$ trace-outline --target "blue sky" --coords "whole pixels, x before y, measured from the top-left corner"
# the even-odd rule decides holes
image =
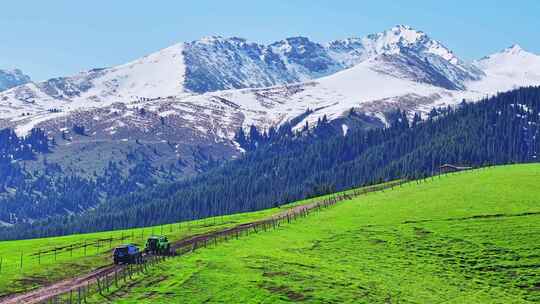
[[[374,1],[349,0],[339,1],[300,0],[248,1],[241,0],[215,1],[200,0],[192,1],[107,1],[103,0],[81,1],[56,0],[52,1],[33,0],[3,1],[0,16],[0,68],[20,68],[36,80],[72,74],[85,69],[121,64],[178,42],[194,40],[207,35],[238,36],[253,41],[265,43],[296,35],[307,36],[316,41],[323,42],[353,36],[362,36],[387,29],[397,24],[405,24],[424,31],[434,38],[441,41],[458,55],[467,60],[476,59],[517,43],[528,51],[540,53],[540,1],[535,0],[495,1],[472,0],[464,1]]]

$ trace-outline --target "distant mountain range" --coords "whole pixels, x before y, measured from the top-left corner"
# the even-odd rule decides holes
[[[231,139],[236,128],[253,124],[268,128],[294,118],[309,109],[316,110],[304,120],[312,122],[324,115],[335,119],[351,108],[357,108],[384,121],[384,113],[393,108],[404,108],[410,112],[427,111],[433,106],[452,104],[464,98],[472,100],[491,94],[521,86],[540,84],[540,56],[526,52],[517,45],[472,63],[463,61],[441,43],[422,32],[400,25],[386,31],[361,38],[338,40],[323,45],[302,37],[293,37],[267,45],[252,43],[240,38],[207,37],[196,41],[178,44],[123,65],[86,71],[74,76],[55,78],[42,82],[32,82],[20,72],[11,78],[12,85],[18,81],[22,84],[0,94],[0,126],[16,128],[21,134],[36,126],[45,126],[45,122],[99,109],[112,111],[114,103],[120,103],[128,108],[145,107],[161,116],[180,116],[192,130],[212,134],[223,139]]]
[[[524,86],[540,85],[540,56],[526,51],[515,45],[502,51],[472,62],[462,60],[440,42],[411,27],[400,25],[383,32],[360,38],[350,38],[321,44],[304,37],[294,37],[266,45],[249,42],[241,38],[206,37],[196,41],[177,44],[123,65],[88,70],[75,75],[34,82],[20,71],[0,71],[0,129],[11,128],[19,135],[26,135],[34,128],[41,128],[54,144],[49,153],[38,156],[36,160],[12,160],[23,163],[26,171],[43,172],[54,163],[57,176],[77,176],[94,181],[107,172],[119,171],[126,178],[138,172],[142,179],[123,188],[144,187],[148,177],[165,180],[194,175],[205,170],[206,165],[240,156],[243,150],[235,139],[236,132],[254,125],[261,131],[289,123],[296,130],[311,127],[324,118],[346,134],[349,129],[388,126],[388,114],[396,109],[404,110],[411,118],[416,112],[425,115],[435,107],[455,106],[463,100],[476,101],[486,96]],[[11,185],[0,185],[0,197],[14,193],[14,178],[10,178]],[[33,177],[19,178],[16,183],[37,179],[38,174]],[[351,120],[351,110],[362,115]],[[43,189],[32,192],[37,198]]]

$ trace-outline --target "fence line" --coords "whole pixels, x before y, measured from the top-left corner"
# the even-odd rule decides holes
[[[330,196],[322,200],[309,204],[296,206],[286,211],[262,220],[239,225],[234,227],[192,236],[172,244],[172,249],[175,255],[184,255],[209,246],[215,246],[219,243],[224,242],[254,233],[266,232],[281,227],[281,225],[290,223],[297,220],[308,216],[311,212],[326,209],[342,201],[351,199],[355,197],[377,191],[381,191],[399,186],[406,182],[404,179],[399,181],[360,189],[351,190],[347,192]],[[129,265],[96,275],[93,279],[88,281],[86,285],[76,286],[65,292],[52,295],[44,300],[39,301],[38,303],[85,303],[90,296],[97,294],[104,296],[110,289],[113,284],[117,289],[123,287],[119,282],[126,283],[127,279],[132,280],[135,275],[140,274],[144,274],[149,268],[166,259],[166,256],[146,256],[142,264]]]
[[[77,285],[65,292],[43,297],[46,299],[40,299],[37,303],[63,303],[76,304],[87,303],[91,297],[97,294],[101,296],[105,296],[112,291],[120,289],[131,280],[136,279],[138,275],[145,274],[154,266],[168,258],[168,256],[145,256],[144,263],[130,264],[123,266],[115,267],[109,271],[101,273],[92,278]]]
[[[108,245],[108,249],[112,249],[114,241],[121,242],[128,240],[134,242],[138,239],[143,243],[146,232],[150,232],[150,235],[154,235],[157,230],[162,233],[168,229],[169,233],[182,230],[182,222],[144,228],[134,228],[127,232],[123,232],[117,236],[112,235],[108,238],[99,238],[92,241],[84,240],[83,243],[79,242],[60,246],[55,246],[51,249],[46,250],[40,249],[36,252],[26,254],[22,250],[19,256],[10,259],[0,256],[0,275],[7,272],[18,273],[24,271],[26,265],[32,265],[33,261],[40,265],[43,263],[50,262],[54,263],[63,257],[74,257],[74,252],[78,252],[78,257],[94,256],[100,254]],[[452,172],[441,174],[434,173],[433,175],[415,179],[416,183],[418,184],[428,179],[432,179],[446,175],[448,176],[461,173],[471,172],[471,170],[463,170],[465,171]],[[198,225],[192,221],[186,221],[184,228],[191,229],[190,225]],[[373,189],[373,187],[383,187],[387,184],[371,186],[369,186],[362,189]],[[194,222],[206,223],[207,218],[196,220]],[[353,189],[345,192],[345,193],[361,191],[361,189]],[[488,169],[494,167],[488,166],[473,169]],[[140,235],[135,233],[136,229],[140,229]],[[89,250],[89,248],[95,248],[95,250]],[[214,215],[214,219],[218,217]],[[49,258],[47,262],[46,258]]]
[[[20,273],[26,269],[32,270],[31,265],[35,263],[39,265],[44,264],[49,264],[53,265],[64,258],[80,257],[95,256],[102,253],[105,250],[111,249],[118,244],[127,240],[144,243],[144,237],[150,235],[154,235],[154,232],[165,231],[171,233],[179,231],[183,228],[189,230],[195,226],[204,223],[204,219],[200,219],[193,221],[189,221],[187,225],[182,226],[182,223],[175,223],[160,225],[161,228],[147,228],[133,228],[130,232],[126,232],[106,238],[100,238],[92,240],[84,240],[68,244],[57,245],[46,249],[40,248],[35,251],[28,253],[22,250],[9,257],[0,255],[0,275],[8,273]]]

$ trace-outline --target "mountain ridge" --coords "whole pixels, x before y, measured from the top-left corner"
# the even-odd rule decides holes
[[[473,101],[518,87],[540,85],[540,56],[512,47],[471,63],[465,63],[441,43],[431,39],[425,33],[402,26],[363,38],[353,38],[321,44],[304,37],[294,37],[268,45],[253,43],[241,38],[208,37],[190,42],[177,44],[119,66],[93,69],[68,77],[60,77],[41,82],[30,82],[0,93],[0,129],[9,128],[6,137],[36,135],[25,148],[32,148],[34,142],[50,141],[48,152],[10,160],[14,153],[4,155],[5,182],[0,181],[0,200],[5,200],[12,213],[20,201],[38,201],[54,210],[58,201],[65,200],[69,210],[75,212],[128,191],[147,188],[159,182],[179,180],[194,176],[223,161],[242,157],[245,151],[236,135],[242,130],[271,134],[282,127],[286,134],[302,133],[315,127],[322,121],[329,122],[340,136],[347,136],[357,129],[365,130],[390,126],[395,109],[410,117],[430,117],[433,108],[454,108],[464,100]],[[60,200],[56,190],[65,188],[67,182],[69,187],[85,190],[88,185],[97,185],[102,191],[100,195],[85,198],[86,205],[80,208],[71,206],[78,199],[65,192]],[[40,189],[25,193],[15,189]],[[200,89],[203,93],[189,91],[189,87]],[[30,214],[20,220],[31,220],[35,217]],[[15,145],[6,151],[18,150]]]
[[[94,108],[110,108],[115,103],[123,103],[131,107],[138,103],[155,100],[154,105],[171,98],[185,105],[191,101],[207,105],[211,108],[220,107],[210,101],[220,97],[236,105],[242,104],[245,108],[233,115],[248,117],[258,112],[260,102],[270,105],[276,102],[272,97],[261,96],[258,92],[272,90],[286,91],[288,87],[309,88],[324,82],[326,78],[345,72],[358,66],[369,65],[368,69],[401,81],[401,87],[431,86],[416,93],[409,90],[391,95],[364,96],[359,92],[355,92],[359,101],[372,103],[390,98],[397,100],[414,93],[422,99],[429,98],[434,100],[432,106],[448,103],[449,98],[477,99],[496,92],[491,88],[508,79],[496,80],[488,85],[476,84],[489,77],[482,69],[489,69],[493,64],[482,59],[469,64],[461,60],[449,49],[423,32],[404,25],[397,25],[391,29],[361,38],[349,38],[321,44],[304,37],[292,37],[266,45],[250,42],[243,38],[212,36],[189,42],[177,44],[119,66],[88,70],[74,76],[54,78],[43,82],[31,83],[16,87],[0,94],[0,127],[15,127],[23,133],[45,121],[68,115],[73,112],[88,111]],[[280,116],[278,120],[261,117],[240,122],[241,127],[259,121],[267,121],[261,127],[278,124],[301,114],[297,111],[289,115],[286,110],[282,113],[274,113],[270,116]],[[241,102],[224,97],[243,95],[246,90],[254,92],[250,102]],[[530,72],[525,72],[518,85],[540,83]],[[335,99],[352,99],[338,89],[328,96]],[[418,111],[425,112],[424,100],[407,109],[411,112]],[[304,111],[318,106],[303,99],[299,101]],[[530,54],[522,50],[515,50],[506,57]],[[346,108],[363,107],[359,102],[346,102]],[[354,79],[347,82],[368,81],[350,72]],[[497,79],[504,78],[496,71],[490,71]],[[322,99],[318,92],[312,92],[313,99]],[[371,114],[381,117],[383,110]],[[323,113],[335,117],[342,113]],[[383,88],[385,84],[371,83]],[[375,75],[376,79],[389,79]],[[226,138],[232,138],[230,131]],[[531,55],[536,60],[537,55]]]

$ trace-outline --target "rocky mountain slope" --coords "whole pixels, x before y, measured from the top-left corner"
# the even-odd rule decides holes
[[[379,117],[394,103],[394,107],[404,103],[409,111],[429,109],[433,104],[444,104],[463,97],[472,98],[494,93],[504,84],[524,85],[537,83],[538,70],[536,65],[513,63],[520,60],[538,62],[538,56],[521,50],[509,54],[505,51],[474,63],[465,63],[442,44],[423,33],[406,26],[397,26],[389,30],[362,38],[338,40],[323,45],[302,37],[289,38],[266,46],[237,38],[208,37],[197,41],[178,44],[120,66],[86,71],[74,76],[57,78],[16,87],[0,95],[0,127],[16,127],[20,135],[47,121],[85,111],[114,108],[113,104],[121,104],[129,108],[148,107],[162,109],[157,115],[178,115],[183,117],[193,130],[216,131],[221,138],[232,138],[231,131],[238,127],[260,122],[264,128],[288,120],[310,109],[326,108],[317,112],[336,117],[354,106]],[[219,131],[207,127],[209,121],[183,114],[193,108],[193,102],[211,112],[215,108],[220,108],[225,115],[212,116],[213,125],[222,126]],[[519,80],[494,65],[505,65],[499,61],[508,62],[506,68],[522,74]],[[241,116],[243,120],[226,122],[226,117]]]
[[[0,69],[0,92],[20,85],[25,84],[31,81],[30,77],[24,74],[21,70],[17,69],[11,70],[4,70]]]

